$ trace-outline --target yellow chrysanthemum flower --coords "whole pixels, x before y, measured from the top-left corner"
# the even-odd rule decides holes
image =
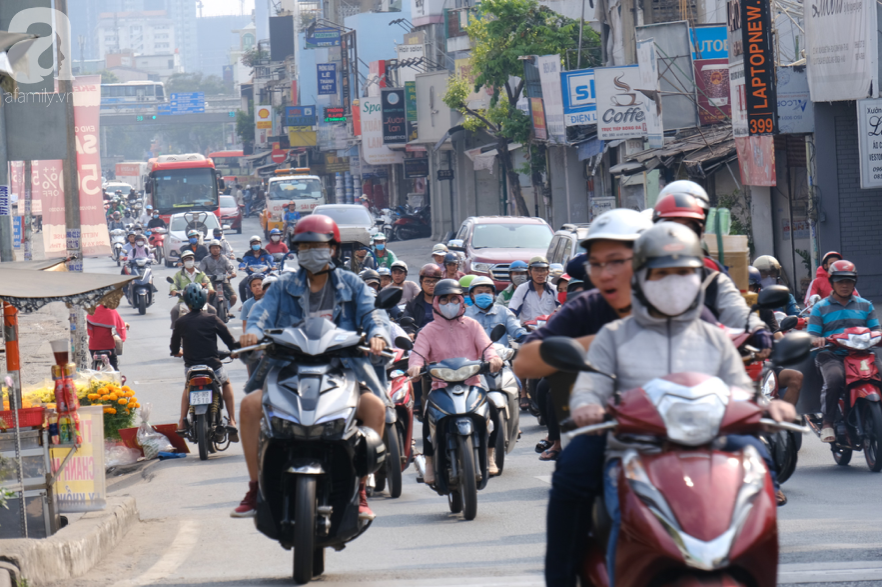
[[[117,403],[120,405],[126,405],[128,401],[126,398],[120,398]]]
[[[111,398],[110,395],[104,394],[106,395],[102,395],[100,398],[101,401],[110,401]]]

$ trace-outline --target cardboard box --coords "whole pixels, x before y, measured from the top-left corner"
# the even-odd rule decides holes
[[[722,235],[724,258],[722,264],[726,266],[730,275],[738,289],[744,292],[748,290],[749,280],[748,269],[750,262],[748,241],[746,235]],[[720,262],[718,251],[717,235],[704,234],[703,241],[707,246],[711,257]]]

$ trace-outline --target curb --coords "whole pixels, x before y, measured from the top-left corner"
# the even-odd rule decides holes
[[[56,585],[68,579],[85,574],[115,546],[120,543],[124,536],[140,519],[134,498],[129,496],[107,498],[107,506],[103,511],[87,513],[74,523],[62,529],[53,536],[45,539],[12,539],[2,541],[0,559],[16,567],[18,575],[28,581],[30,586]],[[6,573],[0,571],[0,575],[16,574],[10,570]],[[12,580],[19,578],[13,575]]]

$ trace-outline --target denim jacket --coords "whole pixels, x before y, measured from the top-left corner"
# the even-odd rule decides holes
[[[498,324],[505,324],[507,333],[498,343],[507,346],[509,342],[509,337],[517,341],[523,338],[527,333],[526,329],[520,324],[517,318],[511,310],[498,303],[494,303],[486,312],[474,305],[470,306],[466,309],[465,316],[469,317],[479,322],[489,336],[494,327]]]

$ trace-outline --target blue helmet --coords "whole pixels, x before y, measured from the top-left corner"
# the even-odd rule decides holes
[[[270,232],[270,236],[277,235],[281,235],[281,231],[277,228],[273,228]]]
[[[207,295],[202,286],[196,283],[191,283],[186,286],[183,295],[183,300],[192,311],[201,310],[204,306],[207,300]]]
[[[749,286],[760,286],[762,277],[760,272],[757,268],[753,266],[749,266],[748,270],[749,276]]]
[[[516,260],[511,263],[509,267],[509,273],[514,272],[527,272],[529,267],[525,261],[520,260]]]

